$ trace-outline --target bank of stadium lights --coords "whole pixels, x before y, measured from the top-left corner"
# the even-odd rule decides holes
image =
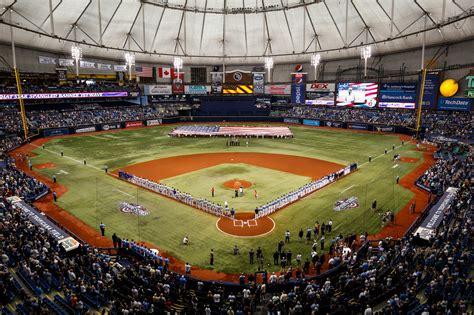
[[[317,72],[319,64],[320,64],[321,56],[320,54],[315,54],[311,55],[311,64],[314,68],[314,79],[316,82],[317,78]]]
[[[371,58],[371,51],[372,49],[370,45],[366,45],[368,46],[364,46],[361,51],[361,58],[364,59],[364,77],[367,77],[367,60]]]
[[[82,48],[77,46],[73,46],[71,49],[71,55],[74,61],[75,61],[76,73],[76,78],[79,78],[79,63],[82,58]]]
[[[268,71],[268,82],[272,83],[271,82],[271,69],[272,69],[274,65],[273,58],[271,57],[266,57],[265,60],[265,67]]]
[[[180,57],[175,57],[173,63],[174,67],[177,71],[177,76],[179,79],[179,75],[180,71],[183,67],[183,59]]]
[[[129,80],[130,82],[132,79],[132,68],[135,64],[135,55],[131,53],[125,53],[125,59],[128,70],[128,74]]]

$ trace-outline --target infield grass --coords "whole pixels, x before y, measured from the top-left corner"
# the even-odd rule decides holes
[[[412,198],[412,192],[394,183],[396,175],[402,177],[412,171],[421,161],[414,163],[392,162],[393,153],[381,156],[372,162],[364,165],[355,173],[272,215],[277,227],[272,233],[260,238],[244,239],[232,237],[219,232],[215,225],[217,218],[116,179],[90,166],[101,168],[106,164],[110,170],[149,160],[172,156],[198,153],[235,151],[289,154],[321,159],[346,165],[353,162],[365,163],[369,155],[375,157],[394,144],[400,144],[399,138],[394,136],[300,127],[291,127],[295,137],[289,140],[249,139],[249,146],[226,148],[224,139],[214,138],[171,138],[167,135],[173,127],[168,125],[157,127],[53,139],[46,144],[46,150],[39,148],[34,151],[38,156],[32,158],[33,164],[52,162],[56,164],[57,168],[36,170],[47,176],[55,175],[70,190],[57,201],[60,206],[96,229],[101,221],[107,224],[106,232],[109,237],[114,232],[124,238],[147,241],[183,260],[204,268],[209,268],[209,252],[212,247],[215,253],[215,270],[233,273],[256,271],[256,265],[249,265],[247,253],[250,248],[262,247],[268,270],[279,270],[271,264],[271,255],[288,228],[292,234],[292,240],[286,247],[293,252],[293,258],[300,251],[306,259],[309,255],[311,246],[295,240],[300,228],[312,227],[316,221],[323,222],[333,219],[333,233],[326,237],[327,245],[336,234],[361,233],[366,231],[370,234],[377,233],[381,228],[380,215],[369,210],[371,202],[376,198],[381,209],[398,211]],[[117,208],[120,201],[138,202],[150,210],[150,215],[139,218],[121,213]],[[360,207],[338,212],[333,210],[335,202],[353,196],[358,198]],[[184,192],[203,187],[204,194],[209,193],[209,183],[197,180],[182,183]],[[422,152],[414,151],[414,145],[407,144],[396,150],[402,156],[422,158]],[[235,243],[241,248],[242,255],[234,256],[231,251]],[[181,246],[181,240],[186,233],[190,239],[190,246]],[[57,153],[63,151],[66,157],[62,157],[47,150]],[[282,189],[288,191],[292,189],[281,183]],[[82,165],[82,159],[87,159],[88,166]]]

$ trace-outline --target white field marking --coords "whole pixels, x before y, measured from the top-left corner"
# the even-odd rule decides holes
[[[399,167],[399,164],[396,164],[392,166],[393,169]]]
[[[217,230],[218,230],[222,233],[229,236],[239,238],[256,238],[265,236],[271,233],[272,233],[275,228],[276,225],[274,221],[271,217],[267,216],[265,216],[269,219],[270,219],[273,224],[273,226],[271,230],[263,234],[252,236],[241,236],[230,234],[220,229],[218,224],[221,219],[224,219],[221,217],[216,221],[215,225]]]
[[[373,161],[382,156],[386,155],[391,152],[395,150],[389,150],[388,149],[387,154],[383,153],[378,156],[377,156],[373,158],[372,157],[372,161]],[[359,168],[369,163],[368,161],[367,161],[363,163],[359,165],[358,164],[358,168]],[[398,146],[394,148],[397,149],[403,146],[401,145]],[[409,141],[405,143],[407,143],[407,144],[411,142],[412,141]]]
[[[343,193],[347,191],[356,186],[358,185],[350,185],[352,186],[348,187],[342,191],[340,192]]]
[[[257,226],[258,224],[258,222],[254,219],[249,219],[251,220],[247,220],[247,221],[243,223],[246,223],[248,227],[250,227]]]
[[[134,198],[134,196],[132,195],[122,191],[118,189],[113,189],[113,191],[115,191],[121,193],[130,197]]]
[[[234,227],[243,227],[244,225],[244,224],[243,220],[233,220],[233,223]]]
[[[64,155],[63,156],[63,157],[68,159],[72,160],[81,164],[83,164],[83,161],[78,160],[74,158]],[[90,167],[99,171],[103,171],[101,169],[95,166],[90,164],[86,164],[86,166]],[[61,156],[61,154],[57,152],[55,152],[46,148],[43,149],[51,153],[55,154],[59,156]],[[31,145],[38,148],[42,148],[42,147],[31,143],[28,145]]]
[[[60,169],[59,174],[63,174],[68,175],[69,173],[63,170],[61,170]]]

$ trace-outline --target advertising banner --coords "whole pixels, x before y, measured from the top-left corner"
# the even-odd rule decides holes
[[[56,68],[56,71],[58,79],[59,82],[63,82],[67,81],[67,69],[65,68]]]
[[[172,94],[172,86],[170,85],[150,85],[146,84],[148,85],[144,85],[144,95],[168,95]]]
[[[95,62],[91,62],[82,60],[80,62],[80,68],[95,69]]]
[[[382,83],[380,88],[379,107],[384,108],[392,108],[411,109],[415,109],[415,105],[417,101],[417,83]]]
[[[471,111],[472,103],[472,99],[470,98],[450,98],[440,97],[438,101],[438,110],[457,111]]]
[[[105,131],[117,129],[121,129],[121,124],[119,123],[110,123],[108,124],[103,124],[101,125],[101,129]]]
[[[34,208],[27,204],[23,201],[20,201],[13,204],[16,209],[20,209],[24,215],[28,218],[28,220],[36,226],[43,228],[49,234],[57,240],[63,247],[67,251],[75,249],[79,247],[79,242],[70,236],[64,231],[46,217],[39,212]]]
[[[394,132],[395,130],[396,129],[392,126],[375,126],[376,131],[381,132]]]
[[[56,129],[49,129],[43,130],[43,136],[46,137],[57,136],[61,135],[65,135],[69,134],[69,129],[67,128],[58,128]]]
[[[291,93],[291,103],[300,104],[304,104],[305,102],[305,93],[306,83],[305,85],[306,77],[306,73],[292,73],[291,76],[292,76]]]
[[[353,123],[349,123],[348,126],[349,129],[362,130],[368,130],[368,125],[364,124]]]
[[[182,72],[176,72],[173,74],[172,89],[172,93],[175,94],[183,94],[185,90],[184,87],[184,73]]]
[[[252,73],[250,71],[238,70],[234,70],[230,71],[226,71],[225,76],[225,84],[244,85],[252,85],[253,83]]]
[[[150,120],[147,120],[146,123],[147,126],[154,126],[161,125],[162,123],[162,119],[154,119]]]
[[[136,121],[134,122],[126,122],[125,124],[125,128],[140,127],[144,126],[142,121]]]
[[[435,109],[436,105],[436,99],[438,91],[439,85],[439,74],[438,72],[434,72],[432,73],[428,73],[426,74],[422,104],[422,109]],[[421,74],[420,77],[420,84],[419,84],[421,87]]]
[[[283,122],[285,123],[296,124],[300,124],[300,120],[296,118],[284,118]]]
[[[254,72],[253,75],[253,90],[254,94],[263,94],[265,93],[264,74],[263,72]]]
[[[85,127],[81,127],[75,128],[75,133],[83,133],[94,132],[96,131],[96,127],[94,126],[87,126]]]
[[[367,107],[375,107],[377,102],[378,84],[374,83],[362,83],[339,83],[336,102],[337,106]]]
[[[253,92],[253,86],[251,85],[241,85],[229,84],[225,83],[223,91],[224,94],[252,94]]]
[[[291,85],[289,84],[273,84],[271,85],[266,85],[265,88],[265,94],[278,95],[290,95],[291,93]]]
[[[211,76],[211,92],[214,94],[221,94],[222,92],[223,86],[222,88],[223,82],[223,73],[221,72],[210,72]]]
[[[74,60],[72,59],[59,59],[59,65],[62,66],[74,66]]]
[[[127,65],[113,65],[113,70],[116,72],[126,72],[127,70]]]
[[[320,122],[321,121],[317,120],[304,119],[303,121],[303,125],[314,126],[320,126]]]
[[[325,121],[324,125],[328,127],[339,128],[343,128],[343,124],[342,122],[334,121]]]
[[[305,105],[334,105],[335,87],[335,83],[307,83],[306,86],[306,98]]]
[[[458,188],[449,187],[446,191],[436,204],[430,209],[427,217],[423,221],[420,225],[418,229],[414,233],[414,235],[419,234],[422,239],[429,240],[432,235],[433,236],[435,231],[440,225],[444,218],[445,212],[451,205],[456,199]]]
[[[100,70],[105,70],[112,71],[112,69],[113,69],[111,64],[109,64],[97,63],[97,69]]]
[[[79,98],[96,98],[119,97],[127,97],[129,93],[125,92],[86,92],[82,93],[50,93],[28,94],[22,94],[22,99],[28,100],[33,99],[56,99]],[[17,100],[19,95],[15,94],[0,94],[0,101],[5,100]]]
[[[39,63],[42,64],[56,64],[56,59],[54,58],[42,56],[37,57],[39,58]]]
[[[210,86],[202,85],[186,85],[185,88],[185,94],[198,95],[204,95],[208,94],[211,90],[211,88]]]

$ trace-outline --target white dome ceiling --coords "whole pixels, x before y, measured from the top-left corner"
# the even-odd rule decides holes
[[[183,55],[185,63],[202,64],[213,64],[225,62],[231,64],[262,63],[265,55],[273,55],[277,63],[309,61],[311,52],[320,51],[324,60],[360,55],[360,45],[375,43],[374,54],[381,54],[421,46],[423,34],[417,34],[425,29],[427,45],[474,37],[473,0],[253,0],[0,0],[0,5],[4,8],[1,13],[0,35],[3,42],[10,42],[9,20],[9,7],[15,28],[15,41],[21,45],[68,54],[74,40],[82,43],[84,56],[123,59],[124,50],[130,49],[137,53],[136,60],[146,62],[171,62],[174,55]]]

